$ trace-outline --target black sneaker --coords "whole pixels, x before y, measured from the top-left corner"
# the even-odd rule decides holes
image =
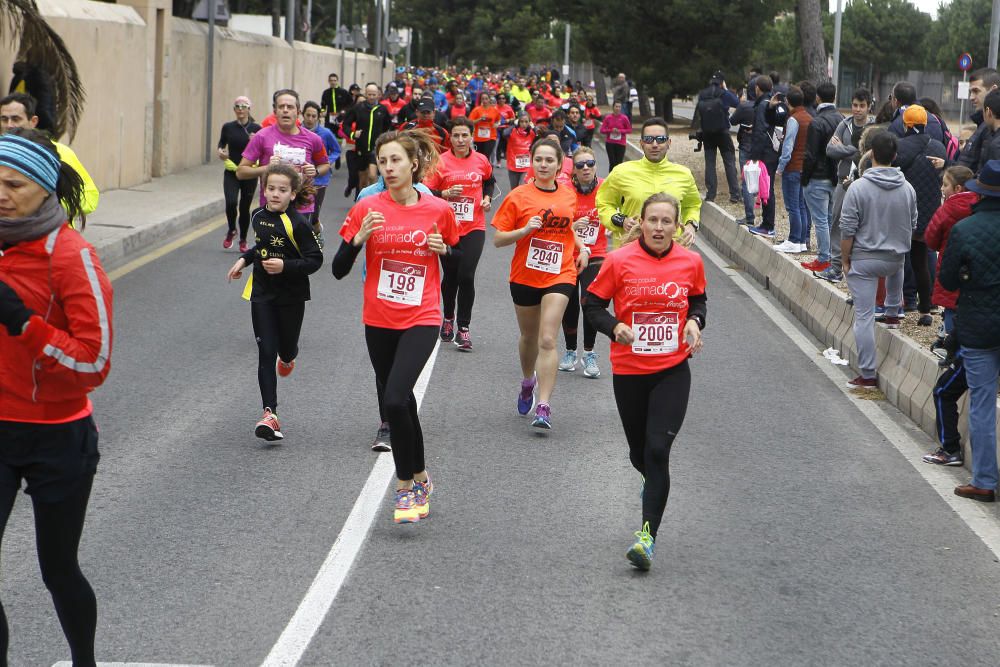
[[[391,438],[390,429],[388,423],[382,422],[378,430],[375,438],[371,446],[371,451],[382,452],[391,452]]]
[[[954,454],[950,453],[943,448],[939,448],[936,452],[927,454],[921,458],[926,463],[948,466],[962,466],[964,463],[961,450]]]
[[[920,326],[931,326],[933,323],[933,319],[932,315],[928,314],[922,314],[916,323]]]

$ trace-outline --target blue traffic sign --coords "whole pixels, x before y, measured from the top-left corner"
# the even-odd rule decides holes
[[[958,61],[958,66],[961,71],[969,71],[972,67],[972,59],[971,54],[967,53],[963,53],[960,57]]]

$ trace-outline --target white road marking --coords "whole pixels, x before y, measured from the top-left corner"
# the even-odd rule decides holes
[[[382,504],[386,489],[394,475],[394,467],[391,453],[382,453],[378,457],[341,531],[295,613],[263,662],[262,667],[291,667],[298,664],[325,618],[361,549]],[[440,346],[439,341],[426,363],[413,390],[419,409],[426,391]]]
[[[97,662],[97,667],[213,667],[209,665],[178,664],[170,663],[152,663],[122,662]],[[52,667],[72,667],[72,661],[58,661]]]
[[[872,402],[855,396],[846,386],[847,376],[829,363],[812,340],[798,330],[787,315],[772,303],[742,275],[729,267],[729,263],[704,242],[698,240],[697,246],[705,256],[733,281],[760,309],[847,397],[853,404],[882,434],[992,552],[995,558],[1000,559],[1000,526],[990,504],[981,503],[956,496],[953,492],[955,486],[967,482],[968,471],[952,471],[945,467],[923,463],[920,457],[936,445],[904,416],[906,427],[896,422]]]

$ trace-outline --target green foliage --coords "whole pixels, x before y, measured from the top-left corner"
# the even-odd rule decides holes
[[[924,66],[926,57],[923,38],[931,28],[932,20],[930,16],[920,11],[907,0],[854,0],[844,9],[843,16],[841,51],[841,62],[865,68],[870,62],[882,71],[897,71],[909,69],[920,69]]]
[[[957,68],[957,60],[963,52],[969,52],[973,58],[973,69],[987,66],[990,37],[989,33],[992,5],[991,0],[951,0],[950,3],[940,3],[938,17],[924,41],[928,67],[953,71]]]

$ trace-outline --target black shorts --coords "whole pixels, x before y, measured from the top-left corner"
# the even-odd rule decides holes
[[[57,502],[74,492],[81,481],[95,474],[100,456],[98,450],[98,429],[90,416],[79,420],[62,424],[35,424],[20,422],[0,421],[0,494],[14,494],[20,488],[22,480],[26,481],[25,492],[41,502]]]
[[[513,303],[517,306],[527,307],[540,306],[543,297],[547,294],[561,294],[569,298],[576,288],[576,284],[558,284],[543,288],[534,287],[512,282],[509,285]]]
[[[363,152],[358,150],[357,155],[357,169],[360,171],[367,171],[369,165],[377,165],[377,157],[375,151]]]

